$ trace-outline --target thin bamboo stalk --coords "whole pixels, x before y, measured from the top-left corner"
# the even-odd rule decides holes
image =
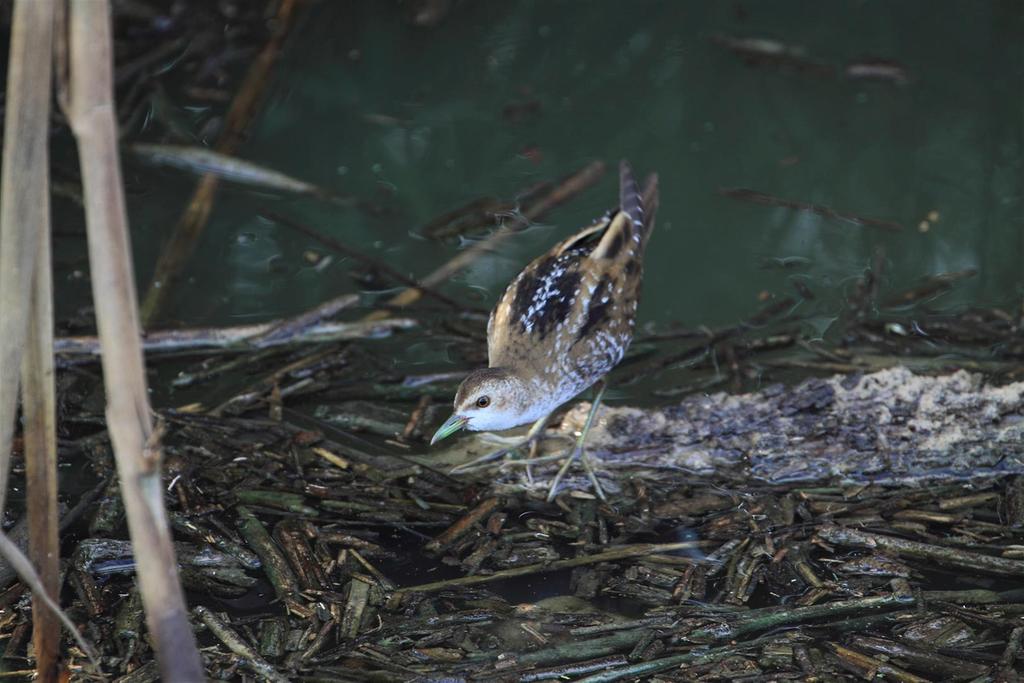
[[[108,0],[71,0],[69,18],[70,95],[68,117],[78,143],[85,198],[90,265],[107,400],[107,422],[114,450],[147,622],[164,681],[200,681],[205,676],[188,619],[164,507],[159,439],[154,432],[140,341],[139,320],[120,165],[113,98],[111,17]]]
[[[59,593],[59,566],[52,311],[52,286],[49,237],[48,138],[55,3],[51,0],[18,0],[13,16],[6,106],[2,178],[0,190],[0,325],[3,346],[0,359],[0,515],[3,510],[8,483],[9,459],[18,391],[18,371],[20,365],[23,402],[29,532],[29,553],[40,581],[36,589],[49,595],[51,604],[56,603]],[[40,594],[33,593],[33,641],[36,659],[37,680],[47,682],[59,680],[60,620]]]
[[[33,189],[43,213],[44,224],[40,233],[27,340],[23,360],[22,383],[26,477],[28,495],[26,504],[29,530],[29,554],[46,591],[55,602],[59,602],[59,530],[56,431],[56,405],[54,376],[53,287],[50,254],[49,198],[47,171],[45,165],[38,186]],[[60,619],[38,596],[33,595],[33,644],[35,652],[38,682],[56,682],[59,677]],[[47,118],[40,121],[45,127]],[[38,175],[33,168],[32,176]]]
[[[21,0],[14,6],[5,109],[3,152],[3,167],[0,173],[0,514],[4,509],[8,484],[10,450],[14,429],[22,358],[29,320],[29,293],[37,260],[42,208],[38,193],[30,190],[37,178],[31,174],[46,170],[47,123],[50,97],[51,49],[54,8],[54,0]]]

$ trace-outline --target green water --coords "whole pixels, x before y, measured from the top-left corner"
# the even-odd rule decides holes
[[[750,315],[762,294],[791,295],[798,278],[819,296],[801,305],[823,332],[839,311],[843,295],[881,247],[887,260],[886,288],[904,287],[929,274],[977,267],[979,274],[932,305],[942,308],[974,303],[1014,306],[1020,295],[1024,242],[1021,207],[1024,58],[1024,5],[1020,2],[729,2],[461,2],[434,28],[412,26],[396,2],[309,2],[291,37],[250,137],[236,154],[309,181],[380,203],[386,211],[378,216],[313,200],[224,185],[203,239],[163,317],[170,324],[232,324],[288,315],[360,286],[350,276],[352,263],[340,257],[319,270],[304,260],[303,251],[324,248],[255,216],[256,208],[267,205],[388,261],[411,275],[423,276],[453,256],[460,244],[426,241],[416,231],[435,217],[481,195],[512,196],[535,181],[562,176],[593,160],[631,159],[639,174],[657,170],[661,178],[661,210],[649,257],[641,317],[647,324],[725,325]],[[451,295],[488,307],[525,262],[613,204],[616,194],[614,172],[444,289]],[[147,286],[157,254],[195,186],[192,176],[127,160],[131,218],[140,287]],[[808,57],[838,68],[840,75],[822,76],[772,65],[752,66],[712,39],[717,35],[770,39],[804,48]],[[905,225],[898,233],[791,210],[735,201],[717,193],[722,187],[743,187]],[[846,79],[841,66],[867,56],[896,60],[910,75],[907,85]],[[503,106],[536,101],[539,110],[513,122],[502,116]],[[80,303],[85,289],[64,279],[64,304]],[[798,257],[795,269],[772,268],[772,259]],[[926,233],[917,226],[933,210],[940,216]]]

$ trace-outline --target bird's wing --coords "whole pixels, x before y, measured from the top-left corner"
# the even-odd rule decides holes
[[[488,326],[488,343],[489,363],[492,368],[523,364],[534,364],[557,345],[555,332],[562,329],[575,308],[579,296],[582,277],[580,259],[594,247],[588,242],[605,229],[608,220],[604,219],[563,241],[528,265],[509,285],[491,313]]]
[[[607,358],[608,370],[620,359],[631,337],[642,266],[642,252],[649,224],[643,209],[644,203],[628,165],[624,161],[620,168],[620,208],[561,242],[529,265],[507,288],[492,312],[488,326],[489,365],[493,367],[530,366],[542,371],[554,361],[595,350],[599,358]]]

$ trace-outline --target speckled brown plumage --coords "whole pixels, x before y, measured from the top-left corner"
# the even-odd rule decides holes
[[[491,313],[488,326],[489,367],[473,372],[461,383],[455,399],[455,413],[434,435],[434,442],[462,428],[473,430],[502,430],[540,420],[603,377],[622,359],[632,339],[643,270],[643,255],[652,229],[658,194],[657,178],[652,175],[642,197],[629,166],[624,160],[620,166],[619,208],[561,242],[527,266],[509,285]]]
[[[619,208],[566,239],[528,265],[509,286],[493,310],[488,324],[488,351],[490,368],[504,368],[530,381],[546,394],[543,403],[567,401],[605,375],[620,361],[632,340],[642,279],[644,252],[653,224],[657,200],[656,178],[652,178],[647,194],[650,206],[646,208],[628,163],[621,162]]]

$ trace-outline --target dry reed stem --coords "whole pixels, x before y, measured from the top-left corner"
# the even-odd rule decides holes
[[[200,681],[205,676],[188,619],[164,507],[159,440],[154,434],[141,347],[135,284],[121,174],[113,97],[111,14],[108,0],[72,0],[68,17],[71,76],[68,117],[78,143],[85,199],[89,254],[98,331],[103,349],[102,364],[107,395],[107,422],[113,445],[149,632],[160,666],[163,681]]]
[[[32,191],[47,168],[47,128],[50,94],[51,47],[54,6],[52,0],[42,0],[38,2],[17,2],[14,11],[8,72],[3,145],[3,167],[0,176],[0,514],[4,509],[8,484],[10,452],[17,406],[20,372],[29,317],[29,295],[38,252],[39,234],[44,218],[38,190]]]
[[[27,499],[26,503],[29,531],[29,555],[40,577],[40,582],[54,602],[59,602],[60,585],[59,530],[56,427],[56,403],[54,374],[53,289],[50,249],[48,170],[45,166],[39,175],[34,168],[31,175],[41,182],[33,189],[43,213],[44,224],[41,229],[31,302],[28,332],[22,367],[22,391]],[[37,681],[56,682],[60,673],[57,668],[60,652],[60,619],[38,596],[33,595],[33,641],[37,670]],[[50,84],[44,83],[48,92]]]
[[[59,566],[54,387],[53,378],[52,287],[49,259],[48,127],[51,92],[51,70],[55,3],[51,0],[21,0],[15,4],[12,26],[6,103],[2,178],[0,192],[0,362],[0,515],[4,507],[8,481],[10,453],[21,373],[25,425],[24,429],[30,556],[39,577],[38,590],[45,591],[55,603],[59,594]],[[37,593],[33,597],[33,637],[38,681],[57,681],[60,643],[60,621]]]

